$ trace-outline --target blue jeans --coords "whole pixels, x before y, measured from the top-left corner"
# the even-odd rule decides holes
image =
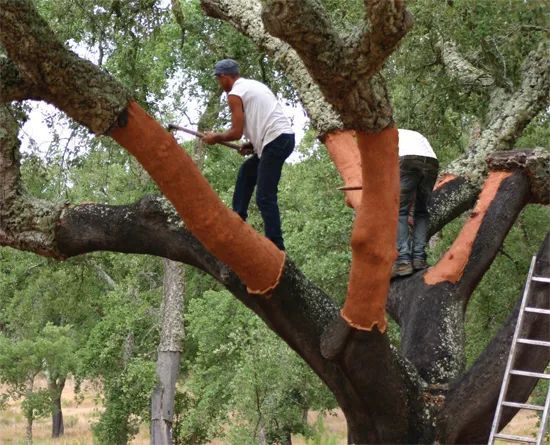
[[[233,210],[239,214],[244,221],[248,217],[248,208],[255,186],[257,186],[256,195],[256,202],[263,218],[266,237],[272,241],[280,250],[285,250],[281,227],[280,216],[277,198],[278,186],[283,165],[287,157],[292,153],[295,143],[294,134],[282,134],[264,147],[260,158],[255,154],[243,162],[238,173],[232,204]]]
[[[429,218],[428,207],[432,192],[438,173],[438,161],[434,158],[412,155],[400,157],[400,201],[397,242],[398,262],[409,262],[413,259],[426,259],[425,250],[429,225]],[[414,206],[413,229],[409,230],[408,219],[411,206]]]

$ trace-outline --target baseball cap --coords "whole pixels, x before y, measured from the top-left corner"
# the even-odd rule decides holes
[[[214,75],[231,74],[239,74],[239,65],[235,60],[231,59],[224,59],[219,61],[215,64]]]

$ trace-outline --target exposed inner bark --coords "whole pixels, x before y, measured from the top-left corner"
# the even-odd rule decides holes
[[[354,131],[337,131],[326,134],[322,139],[332,160],[344,182],[344,186],[362,186],[361,165],[361,159],[357,143],[356,136]],[[345,190],[346,204],[353,208],[358,208],[361,201],[361,191]]]
[[[265,294],[273,290],[278,284],[284,265],[285,255],[270,241],[256,232],[237,215],[224,205],[197,168],[191,158],[179,146],[173,137],[135,103],[131,102],[128,107],[127,123],[112,130],[110,134],[114,139],[134,155],[155,181],[165,196],[171,201],[189,229],[216,257],[231,267],[246,285],[249,292],[256,294]]]
[[[381,132],[369,134],[358,131],[358,144],[361,155],[363,190],[361,203],[358,209],[352,233],[352,261],[346,301],[342,310],[342,317],[352,326],[359,329],[370,330],[376,325],[381,332],[385,332],[386,324],[385,310],[392,264],[396,256],[396,243],[399,190],[398,145],[398,133],[396,128],[389,128]]]
[[[504,179],[512,174],[509,172],[491,172],[485,183],[476,206],[472,212],[469,219],[464,225],[459,235],[455,240],[450,248],[439,262],[435,266],[430,268],[424,276],[425,283],[429,285],[434,285],[444,281],[448,281],[456,284],[461,277],[468,262],[475,239],[484,217],[491,203],[494,199],[500,185]]]

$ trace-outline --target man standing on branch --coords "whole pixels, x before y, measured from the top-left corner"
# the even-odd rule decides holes
[[[291,125],[272,91],[265,85],[257,81],[240,77],[238,63],[231,59],[225,59],[216,63],[214,73],[221,87],[228,94],[228,102],[231,112],[231,129],[221,133],[206,133],[202,140],[208,144],[238,140],[242,137],[243,133],[252,145],[246,143],[240,154],[244,155],[253,152],[253,156],[244,161],[238,173],[232,204],[233,210],[239,214],[243,220],[247,219],[249,202],[256,186],[256,201],[264,222],[265,234],[280,250],[285,250],[282,234],[279,209],[277,199],[278,186],[284,162],[294,149],[295,141]]]
[[[417,131],[398,129],[399,141],[400,179],[400,199],[397,242],[398,257],[392,269],[392,277],[410,275],[415,270],[420,270],[427,267],[425,248],[426,248],[429,223],[428,205],[431,198],[433,188],[437,178],[439,165],[436,155],[427,139]],[[412,230],[409,229],[408,218],[412,206],[413,210],[413,223]]]

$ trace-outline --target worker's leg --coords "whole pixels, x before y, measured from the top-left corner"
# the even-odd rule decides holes
[[[409,209],[416,191],[420,178],[420,174],[413,161],[406,159],[400,159],[400,200],[398,226],[397,244],[398,256],[396,263],[410,263],[412,259],[411,245],[410,238],[408,221]]]
[[[422,168],[422,176],[417,188],[414,214],[413,247],[412,256],[414,269],[421,269],[426,267],[426,255],[425,251],[429,227],[429,216],[428,207],[431,197],[433,188],[437,178],[438,172],[438,164],[436,159],[429,158]]]
[[[233,210],[239,214],[243,220],[246,220],[248,215],[248,207],[257,181],[258,171],[258,166],[260,161],[256,154],[255,154],[244,161],[239,170],[233,196],[232,205]]]
[[[282,234],[279,209],[277,200],[278,184],[281,176],[281,172],[284,162],[294,149],[294,134],[283,134],[265,146],[262,152],[258,169],[256,200],[262,216],[264,223],[266,237],[270,239],[280,250],[285,250]]]

